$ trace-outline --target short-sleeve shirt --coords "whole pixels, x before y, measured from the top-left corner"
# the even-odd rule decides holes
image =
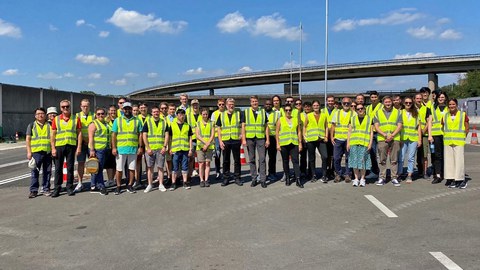
[[[72,116],[74,114],[71,114],[69,118],[65,117],[64,114],[62,114],[58,115],[58,116],[61,121],[69,122],[68,121]],[[82,128],[82,124],[80,119],[78,116],[76,119],[76,127],[77,129],[81,129]],[[57,130],[56,121],[52,121],[52,127],[51,125],[52,130]]]
[[[245,123],[246,121],[246,115],[245,111],[241,111],[240,114],[240,123]],[[259,109],[260,110],[256,110],[254,114],[252,115],[254,115],[254,119],[256,120],[258,115],[261,110]],[[268,123],[268,116],[266,112],[267,111],[264,111],[264,115],[265,123]]]
[[[187,125],[189,126],[188,136],[192,136],[193,134],[191,126],[188,125],[189,124],[185,122],[181,124],[177,122],[178,125],[180,130],[183,128],[183,125]],[[167,125],[166,129],[166,133],[167,133],[171,136],[173,136],[173,132],[172,131],[171,125]]]
[[[398,116],[395,122],[395,125],[398,125],[399,123],[403,124],[403,121],[401,111],[399,111]],[[390,116],[393,111],[393,109],[389,112],[382,108],[381,110],[383,111],[387,119],[389,119]],[[375,114],[374,120],[373,118],[373,123],[379,123],[379,120]]]
[[[138,149],[138,146],[133,147],[131,146],[121,146],[116,148],[119,154],[123,155],[136,154]],[[118,133],[118,123],[119,119],[122,119],[119,117],[115,119],[112,126],[112,132],[117,133]],[[142,125],[141,121],[137,118],[137,127],[136,128],[137,132],[140,133],[142,132]],[[136,118],[134,117],[129,118],[123,117],[127,122],[132,121]]]

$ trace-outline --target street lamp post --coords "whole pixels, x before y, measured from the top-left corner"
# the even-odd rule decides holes
[[[293,53],[294,52],[290,51],[290,94],[292,97],[293,93],[293,88],[292,90],[293,86],[293,64],[292,59]]]
[[[327,77],[328,61],[328,0],[325,0],[325,57],[324,76],[324,103],[326,107],[327,101],[328,79]]]
[[[300,57],[299,63],[300,61],[299,70],[299,85],[298,87],[299,97],[301,100],[301,92],[302,74],[302,43],[303,29],[301,21],[300,23],[300,53],[299,57]]]

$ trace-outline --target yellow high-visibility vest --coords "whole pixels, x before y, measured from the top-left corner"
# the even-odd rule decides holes
[[[407,141],[416,142],[419,140],[418,131],[418,127],[420,120],[419,122],[418,115],[415,119],[411,114],[409,120],[406,110],[402,110],[401,115],[402,113],[403,127],[400,133],[401,133],[401,141]]]
[[[281,115],[279,111],[272,110],[268,115],[268,119],[269,135],[271,136],[275,136],[276,134],[276,125]]]
[[[85,118],[85,114],[82,112],[80,112],[76,114],[76,117],[79,118],[82,126],[81,130],[82,136],[87,142],[88,140],[88,127],[90,123],[92,123],[95,118],[92,112],[88,112],[88,116],[87,114]]]
[[[466,129],[465,124],[466,112],[457,111],[456,115],[452,119],[452,115],[448,111],[444,118],[444,136],[443,134],[444,145],[448,145],[463,146],[465,145],[465,140],[466,136],[465,129]]]
[[[209,140],[209,139],[211,135],[211,131],[214,127],[214,126],[213,122],[209,120],[204,125],[203,120],[198,121],[197,124],[197,128],[198,128],[201,135],[204,140]],[[199,140],[197,140],[197,150],[200,150],[206,145],[203,143]],[[209,143],[211,144],[207,148],[211,150],[216,148],[214,143]]]
[[[347,114],[343,113],[346,111],[342,110],[337,110],[336,112],[335,119],[335,123],[334,138],[337,139],[342,140],[346,140],[348,136],[348,126],[350,122],[352,116],[352,112],[350,109]]]
[[[291,125],[289,125],[285,116],[280,118],[280,123],[279,138],[279,142],[280,146],[285,146],[291,144],[298,145],[299,138],[298,137],[298,118],[291,117]]]
[[[320,113],[318,121],[317,120],[313,111],[312,113],[307,114],[308,124],[307,122],[306,131],[306,141],[309,142],[317,141],[318,139],[322,139],[326,137],[325,121],[327,121],[327,115],[324,113]]]
[[[73,115],[72,114],[70,118],[67,123],[63,120],[60,120],[60,115],[59,115],[55,117],[57,132],[55,138],[55,146],[73,145],[77,145],[77,128],[76,130],[77,124],[77,118]]]
[[[370,141],[370,135],[372,128],[372,121],[370,116],[366,115],[365,116],[362,122],[363,123],[360,123],[358,114],[356,115],[351,118],[351,125],[352,129],[350,135],[350,145],[359,145],[367,147]]]
[[[108,148],[109,148],[110,129],[108,128],[107,124],[102,122],[97,119],[96,118],[93,122],[96,128],[94,135],[94,149],[97,150],[102,150]]]
[[[156,151],[154,150],[159,150],[163,148],[165,143],[165,133],[167,125],[165,120],[163,118],[159,118],[158,125],[155,124],[155,121],[153,117],[149,117],[147,121],[146,122],[148,128],[147,139],[151,150]]]
[[[232,114],[231,120],[228,116],[226,111],[221,114],[221,122],[222,124],[221,129],[222,139],[223,141],[230,140],[239,140],[240,138],[241,127],[240,122],[240,112],[236,111]]]
[[[392,111],[389,118],[387,119],[383,109],[378,111],[377,110],[376,116],[379,122],[380,127],[383,132],[392,134],[396,129],[397,127],[397,120],[399,116],[399,110],[392,108]],[[402,132],[398,132],[394,137],[393,140],[396,141],[400,141],[400,133]],[[380,134],[378,134],[378,141],[385,141],[386,138]]]
[[[442,124],[442,120],[444,117],[444,116],[448,111],[448,106],[445,106],[444,110],[443,111],[438,107],[432,110],[432,126],[431,130],[432,136],[436,136],[443,135]]]
[[[245,134],[246,138],[253,138],[255,137],[260,139],[264,139],[265,137],[265,111],[262,109],[258,110],[257,116],[255,119],[253,110],[251,108],[247,108],[245,111]]]
[[[184,151],[188,151],[190,150],[189,137],[189,130],[190,126],[186,123],[183,124],[181,130],[176,120],[171,124],[172,136],[172,146],[171,151],[173,152]]]
[[[332,122],[333,118],[336,113],[337,109],[334,108],[330,111],[332,112],[329,112],[327,107],[323,108],[321,112],[327,116],[328,128],[331,128],[332,124]]]
[[[120,116],[122,117],[117,118],[118,129],[117,138],[117,147],[137,147],[139,142],[138,134],[139,135],[137,128],[138,128],[138,121],[141,121],[136,117],[134,117],[128,121],[126,119],[124,116]]]
[[[30,144],[32,153],[34,153],[43,151],[48,152],[46,153],[51,152],[50,136],[51,130],[50,124],[46,121],[42,127],[37,121],[34,121],[32,127],[31,143]]]

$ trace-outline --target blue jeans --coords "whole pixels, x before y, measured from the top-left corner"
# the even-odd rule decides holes
[[[96,188],[101,189],[105,187],[104,180],[103,172],[107,151],[110,149],[104,149],[102,150],[95,150],[95,152],[96,156],[99,161],[99,165],[98,172],[97,174],[92,174],[91,177],[91,188],[98,187]]]
[[[52,158],[51,153],[47,153],[44,151],[32,153],[32,158],[35,160],[37,169],[31,170],[31,177],[30,192],[38,192],[39,186],[39,171],[41,167],[43,170],[43,176],[42,186],[44,190],[50,189],[50,181],[52,166]]]
[[[342,168],[341,163],[342,157],[345,153],[345,173],[342,175],[350,175],[350,169],[348,165],[348,153],[346,148],[347,144],[347,140],[343,141],[336,139],[335,138],[334,153],[334,166],[336,174],[341,176],[342,174]]]
[[[408,160],[407,173],[409,174],[413,173],[415,159],[415,155],[417,151],[417,147],[418,143],[416,140],[415,142],[409,141],[402,141],[402,145],[399,158],[399,168],[398,172],[399,176],[403,171],[404,158],[408,156]],[[408,155],[407,153],[408,150]]]
[[[377,152],[378,136],[377,132],[374,132],[373,135],[372,146],[370,150],[370,155],[372,166],[370,171],[376,174],[379,174],[380,169],[379,168],[378,163]]]
[[[173,172],[178,172],[180,168],[179,167],[179,162],[181,162],[181,167],[182,173],[188,173],[188,151],[178,151],[174,153],[173,154]]]

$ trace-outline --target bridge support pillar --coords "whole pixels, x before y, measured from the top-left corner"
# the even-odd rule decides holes
[[[433,91],[437,90],[438,86],[438,75],[434,73],[429,73],[428,76],[428,87],[429,87],[431,91]]]
[[[209,89],[209,94],[210,96],[214,96],[215,94],[214,93],[214,89],[212,88],[213,89]]]

